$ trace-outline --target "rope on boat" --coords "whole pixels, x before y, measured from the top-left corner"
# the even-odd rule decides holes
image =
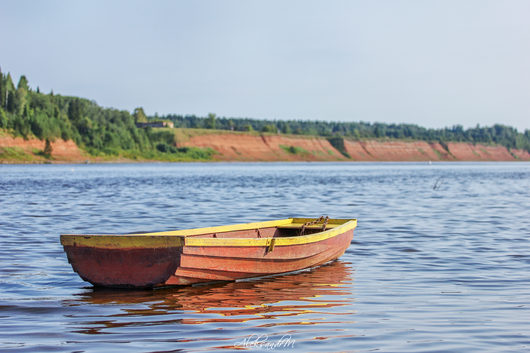
[[[300,235],[301,237],[304,233],[306,229],[305,228],[312,225],[318,224],[321,222],[323,223],[322,227],[322,231],[324,231],[326,228],[329,218],[328,216],[322,216],[317,219],[312,221],[309,221],[303,224],[301,228],[299,236]]]

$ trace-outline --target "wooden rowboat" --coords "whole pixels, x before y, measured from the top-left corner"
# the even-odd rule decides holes
[[[349,246],[357,223],[356,219],[332,219],[321,217],[317,218],[292,218],[272,221],[183,230],[149,233],[113,235],[61,235],[61,242],[71,265],[81,278],[96,286],[113,287],[154,287],[192,284],[219,281],[232,281],[240,279],[258,277],[290,272],[322,265],[341,256]]]

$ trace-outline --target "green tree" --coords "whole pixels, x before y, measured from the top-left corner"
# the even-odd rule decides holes
[[[1,71],[1,67],[0,70],[0,109],[4,109],[5,107],[6,94],[7,92],[5,86],[5,81],[4,76]]]
[[[134,109],[133,116],[136,123],[145,123],[147,122],[147,118],[144,111],[142,107],[138,107]]]
[[[15,95],[15,113],[19,115],[21,115],[24,113],[28,103],[27,100],[29,88],[27,78],[23,75],[22,75],[19,80],[17,87],[17,89]]]
[[[265,124],[261,129],[262,132],[275,133],[279,130],[278,129],[275,124]]]
[[[12,113],[15,112],[15,91],[13,82],[10,73],[8,73],[5,79],[5,85],[4,85],[6,92],[5,91],[6,96],[6,100],[5,105],[7,111]]]
[[[215,129],[216,127],[216,114],[212,113],[209,113],[206,122],[205,127],[208,129]]]
[[[31,127],[28,120],[24,119],[20,115],[16,115],[13,120],[13,130],[17,133],[19,134],[26,139],[27,139],[31,131]]]
[[[29,86],[28,81],[25,75],[22,75],[19,80],[17,87],[17,89],[21,89],[27,91],[25,92],[29,91]]]
[[[289,123],[282,121],[278,123],[278,126],[281,132],[285,134],[290,134],[291,132],[291,127]]]
[[[68,109],[68,116],[71,121],[75,123],[81,120],[83,117],[85,113],[86,105],[81,99],[75,98],[69,102]]]
[[[8,119],[6,114],[3,109],[0,108],[0,128],[3,129],[7,129],[8,127]]]

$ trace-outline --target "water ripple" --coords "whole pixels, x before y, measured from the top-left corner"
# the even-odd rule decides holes
[[[0,166],[0,350],[8,352],[80,351],[89,352],[199,352],[217,350],[328,352],[427,352],[520,352],[529,350],[530,290],[530,230],[530,163],[312,163],[258,163],[158,164],[92,165]],[[340,260],[314,270],[263,280],[153,291],[117,291],[95,290],[72,272],[57,238],[62,233],[129,233],[266,220],[295,216],[322,216],[360,219],[353,243]]]

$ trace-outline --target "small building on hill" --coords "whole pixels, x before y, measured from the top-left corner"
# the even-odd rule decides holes
[[[163,128],[165,127],[170,128],[174,128],[174,124],[173,122],[161,121],[153,121],[149,122],[136,122],[136,127],[139,128],[145,128],[149,127],[154,128]]]

